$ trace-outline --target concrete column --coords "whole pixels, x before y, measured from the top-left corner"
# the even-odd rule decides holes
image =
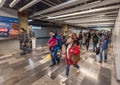
[[[19,24],[19,28],[21,28],[21,27],[27,30],[28,32],[28,18],[27,14],[23,13],[18,13]]]
[[[112,39],[113,43],[113,48],[115,60],[116,72],[117,81],[118,80],[120,80],[120,10],[119,8],[118,18],[117,16],[115,27],[113,30],[113,34],[112,38],[114,39]]]
[[[62,27],[62,31],[68,31],[69,27],[68,25],[63,25]]]

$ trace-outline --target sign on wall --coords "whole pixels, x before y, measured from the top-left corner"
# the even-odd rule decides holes
[[[0,38],[6,38],[4,37],[10,38],[17,37],[19,34],[18,23],[18,19],[14,18],[2,17],[0,15]]]
[[[10,24],[7,22],[0,22],[0,37],[9,37]]]

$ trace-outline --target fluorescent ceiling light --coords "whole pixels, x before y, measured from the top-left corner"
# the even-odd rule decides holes
[[[30,22],[34,20],[30,19],[27,21]]]
[[[120,7],[120,5],[116,5],[118,6],[113,6],[101,8],[89,10],[87,11],[78,12],[69,14],[62,15],[53,17],[49,17],[48,19],[55,19],[60,18],[73,16],[83,14],[94,12],[97,12],[107,10],[115,9]]]
[[[20,0],[14,0],[10,3],[9,7],[11,7],[11,8],[15,6]]]
[[[3,0],[0,0],[0,5],[2,1]]]
[[[42,27],[40,26],[32,26],[32,29],[42,29]]]

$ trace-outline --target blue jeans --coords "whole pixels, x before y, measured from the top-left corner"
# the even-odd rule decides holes
[[[104,54],[104,60],[107,60],[107,50],[102,50],[104,49],[100,48],[100,58],[102,62],[103,58],[103,52]]]
[[[22,47],[23,53],[26,53],[30,51],[30,49],[24,45]]]
[[[66,75],[68,78],[70,66],[68,63],[66,66]],[[75,68],[79,69],[79,66],[77,64],[72,66],[76,67]]]
[[[57,54],[57,51],[51,51],[51,57],[52,65],[56,64],[56,60],[58,63],[60,60],[60,59]]]
[[[93,52],[95,52],[97,47],[97,43],[93,43]]]

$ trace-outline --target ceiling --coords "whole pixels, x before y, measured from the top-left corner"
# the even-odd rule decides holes
[[[115,23],[116,18],[118,14],[118,11],[120,7],[120,0],[1,0],[4,1],[5,1],[3,5],[5,7],[7,7],[18,10],[18,11],[27,13],[29,14],[29,18],[36,20],[40,20],[52,22],[60,24],[69,24],[75,26],[80,26],[90,28],[113,28]],[[14,1],[14,3],[12,2]]]

